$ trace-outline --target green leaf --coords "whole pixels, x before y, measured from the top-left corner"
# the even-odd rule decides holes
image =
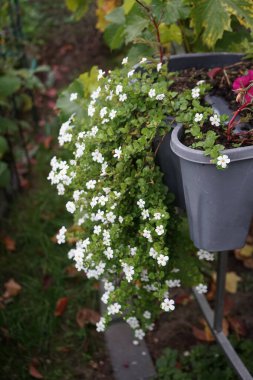
[[[15,93],[21,86],[21,81],[17,76],[5,75],[4,76],[0,76],[0,96],[3,97],[7,97]]]
[[[11,174],[10,176],[10,171],[6,163],[1,161],[0,162],[0,187],[6,187],[10,182]]]
[[[120,25],[125,23],[125,16],[123,7],[118,7],[113,10],[107,15],[106,15],[105,19],[110,22],[115,24],[119,24]]]
[[[191,23],[198,36],[204,30],[202,37],[204,43],[209,47],[213,47],[218,39],[222,38],[224,31],[231,31],[231,17],[233,14],[244,27],[252,27],[253,23],[253,13],[252,0],[193,0],[193,9],[191,14],[192,18]]]
[[[2,136],[0,136],[0,159],[2,158],[4,154],[8,151],[8,144],[6,139]]]
[[[86,72],[80,75],[78,79],[77,80],[82,86],[84,92],[84,96],[87,98],[97,87],[97,80],[98,72],[98,68],[97,66],[93,66],[90,71],[91,72]],[[77,91],[78,93],[78,89],[76,88],[70,88],[71,92]]]
[[[247,28],[253,28],[253,7],[252,0],[224,0],[224,4],[227,10],[230,14],[235,16],[241,24]]]
[[[80,20],[88,10],[91,0],[65,0],[65,3],[67,7],[70,11],[74,13],[74,16],[76,20]]]
[[[189,7],[185,5],[183,0],[155,0],[152,6],[152,10],[157,19],[162,19],[163,22],[167,24],[172,24],[176,23],[179,19],[184,19],[188,17],[190,12],[190,8]]]
[[[169,26],[163,23],[161,23],[159,27],[161,42],[162,44],[166,44],[170,42],[175,42],[179,44],[183,43],[182,42],[182,34],[180,28],[175,24],[173,24]]]
[[[153,52],[153,49],[147,45],[139,44],[134,46],[129,50],[128,54],[129,62],[131,63],[135,63],[139,61],[142,57],[145,57],[152,56]]]
[[[123,45],[124,39],[124,26],[121,25],[111,24],[106,29],[104,33],[104,38],[108,46],[113,50],[118,49]]]
[[[8,118],[2,117],[0,115],[0,129],[1,133],[12,133],[16,131],[17,130],[17,126],[16,123],[12,120]]]
[[[135,3],[135,0],[124,0],[123,9],[124,9],[124,13],[127,15],[131,10]]]
[[[126,43],[132,42],[135,38],[141,35],[143,31],[149,24],[149,20],[146,18],[144,18],[136,14],[135,14],[129,19],[131,20],[127,20],[126,25],[125,33],[126,35]]]

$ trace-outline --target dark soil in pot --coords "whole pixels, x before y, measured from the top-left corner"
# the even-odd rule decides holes
[[[232,112],[239,108],[239,105],[236,101],[236,94],[232,89],[232,85],[235,79],[246,74],[248,70],[253,70],[253,62],[246,60],[248,61],[237,62],[222,68],[219,67],[210,69],[200,68],[202,69],[191,68],[180,71],[171,87],[172,91],[182,92],[185,90],[194,88],[199,80],[203,80],[211,85],[212,88],[209,94],[212,96],[223,98],[228,103],[228,107],[231,111],[229,116],[232,117]],[[216,141],[217,144],[221,144],[227,149],[234,148],[239,142],[241,147],[248,146],[253,144],[253,136],[252,132],[248,132],[244,139],[242,139],[234,133],[231,141],[228,142],[226,132],[222,129],[206,123],[203,127],[203,132],[205,133],[212,129],[219,136]],[[247,117],[247,131],[251,130],[253,127],[253,118],[252,114],[250,115],[248,111],[242,111],[239,117]],[[187,146],[190,146],[197,141],[191,136],[185,134],[182,138],[182,143]]]

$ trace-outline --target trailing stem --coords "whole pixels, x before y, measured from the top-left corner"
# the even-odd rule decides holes
[[[158,45],[160,60],[161,63],[163,63],[163,49],[161,43],[160,33],[159,28],[159,23],[153,15],[149,7],[144,4],[139,0],[136,0],[137,3],[146,11],[151,22],[152,23],[155,30],[156,36],[157,41]]]
[[[228,125],[227,132],[227,140],[230,141],[231,139],[231,132],[234,126],[234,122],[239,113],[244,109],[248,107],[247,106],[251,103],[248,102],[242,105],[235,111],[233,116],[230,121]]]

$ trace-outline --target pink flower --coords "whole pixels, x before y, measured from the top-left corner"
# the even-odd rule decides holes
[[[247,75],[239,77],[235,79],[232,86],[234,91],[238,94],[236,100],[242,104],[249,103],[253,101],[253,70],[249,70]]]

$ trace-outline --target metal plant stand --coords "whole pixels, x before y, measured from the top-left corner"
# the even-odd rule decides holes
[[[223,312],[224,307],[225,285],[226,274],[228,255],[228,251],[218,252],[217,279],[217,288],[216,293],[215,306],[214,311],[211,309],[204,295],[198,293],[194,287],[193,289],[194,295],[215,338],[217,342],[222,349],[226,357],[238,375],[240,379],[245,380],[253,380],[253,378],[235,351],[233,347],[230,342],[224,334],[222,330]]]

